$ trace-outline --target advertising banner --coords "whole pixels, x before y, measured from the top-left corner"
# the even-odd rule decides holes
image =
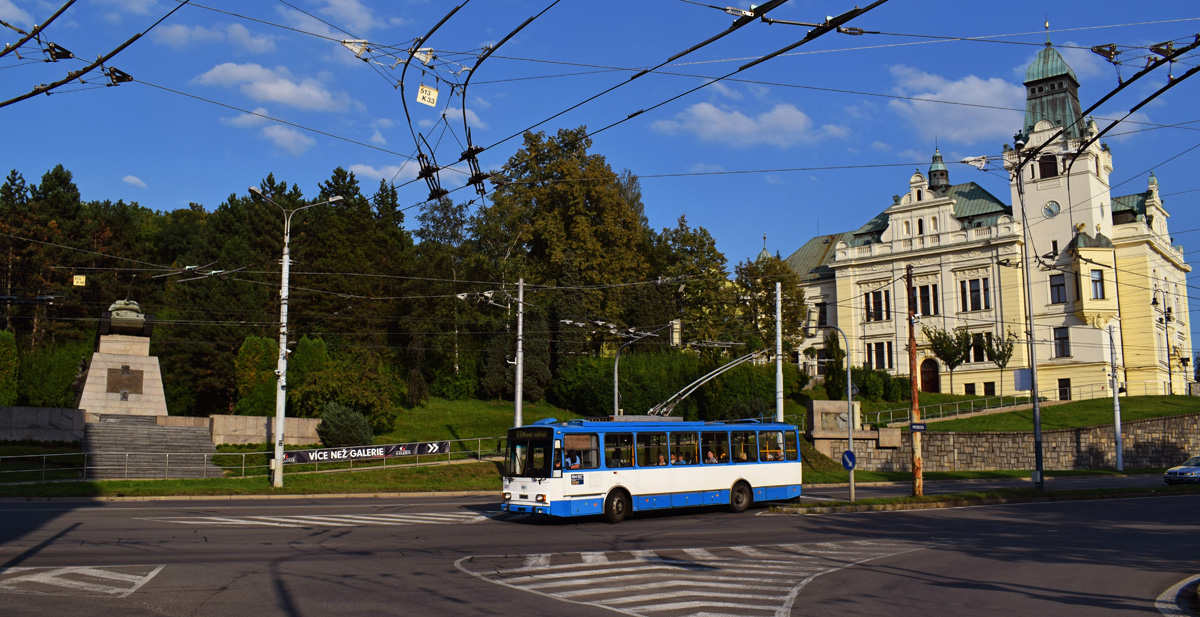
[[[363,460],[420,455],[433,455],[446,453],[449,449],[449,441],[426,442],[318,449],[298,451],[288,451],[284,453],[284,462],[288,464],[295,463],[314,463]]]

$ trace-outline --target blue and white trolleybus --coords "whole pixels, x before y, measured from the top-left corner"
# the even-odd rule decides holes
[[[531,425],[510,429],[501,509],[506,511],[565,517],[602,514],[610,523],[621,522],[630,512],[669,508],[727,504],[733,512],[742,512],[755,501],[785,500],[801,496],[800,431],[794,425],[751,421],[721,422],[668,421],[659,417],[644,417],[646,421],[572,421],[542,420]]]

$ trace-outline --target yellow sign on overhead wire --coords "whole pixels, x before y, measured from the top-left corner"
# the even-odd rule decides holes
[[[419,86],[417,102],[433,107],[436,107],[438,95],[438,90],[423,84]]]

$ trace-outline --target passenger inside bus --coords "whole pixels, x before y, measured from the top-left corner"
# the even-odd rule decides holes
[[[667,462],[663,455],[664,454],[659,453],[658,456],[658,460],[657,465],[660,466],[666,466]]]
[[[710,464],[717,463],[718,461],[711,450],[706,453],[705,463]]]

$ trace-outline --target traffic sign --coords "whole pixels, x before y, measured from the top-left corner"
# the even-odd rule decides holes
[[[926,423],[922,422],[914,422],[910,424],[910,430],[913,432],[926,432]]]
[[[842,464],[845,470],[851,471],[855,468],[856,462],[855,455],[853,451],[848,450],[843,452],[842,457]]]

